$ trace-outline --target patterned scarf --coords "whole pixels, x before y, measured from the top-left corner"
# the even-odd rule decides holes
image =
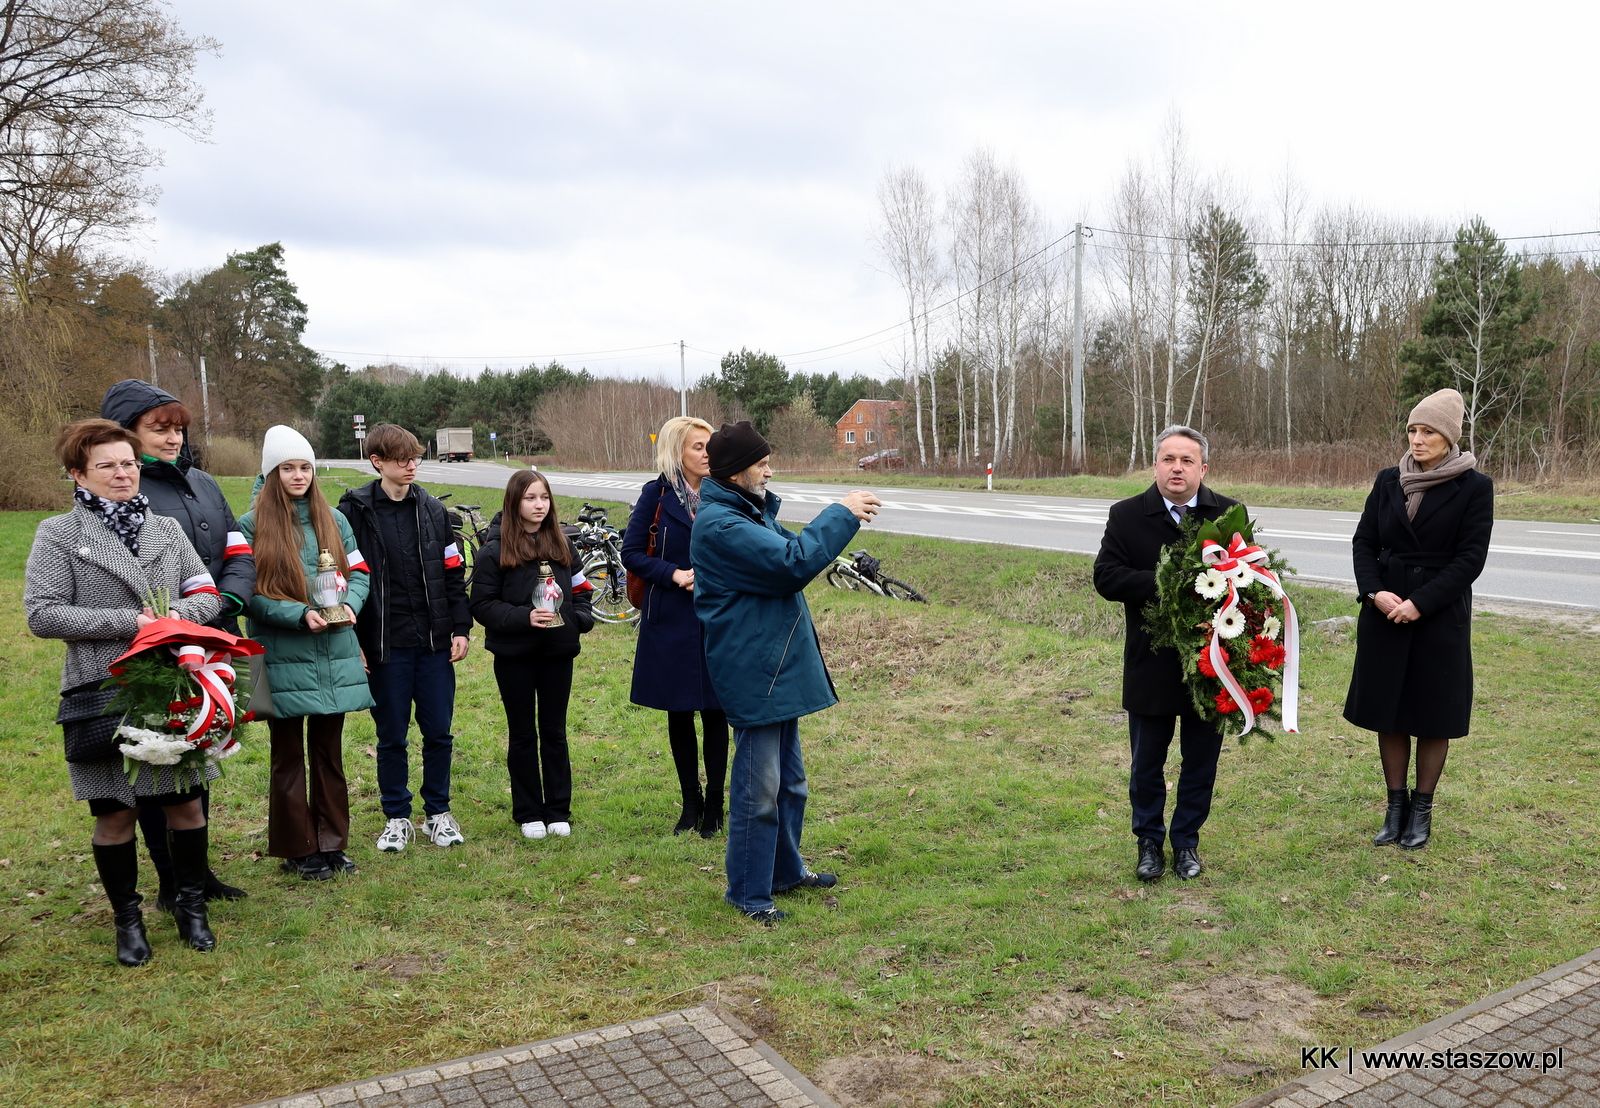
[[[671,482],[671,483],[692,521],[696,515],[700,501],[700,494],[696,491],[688,488],[681,475]]]
[[[139,555],[138,536],[149,507],[149,502],[145,495],[137,494],[128,500],[119,502],[105,499],[89,491],[81,485],[76,485],[74,494],[76,501],[83,505],[96,515],[128,549],[136,559]]]

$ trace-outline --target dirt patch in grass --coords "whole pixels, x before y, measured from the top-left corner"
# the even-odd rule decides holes
[[[414,954],[382,957],[369,962],[356,963],[352,969],[383,974],[402,979],[410,979],[429,974],[441,974],[445,972],[448,955],[438,952],[427,955]]]
[[[1306,1026],[1314,1017],[1322,1002],[1313,992],[1281,977],[1252,978],[1222,974],[1197,983],[1176,983],[1168,993],[1178,1008],[1178,1022],[1221,1048],[1225,1053],[1267,1059],[1280,1056],[1280,1042],[1284,1039],[1311,1041],[1313,1036]]]
[[[827,1059],[812,1077],[816,1084],[843,1108],[919,1108],[943,1103],[952,1085],[976,1072],[977,1067],[970,1063],[951,1063],[922,1054],[892,1055],[855,1054]]]
[[[772,1040],[783,1031],[778,1007],[772,999],[770,980],[759,976],[745,975],[714,982],[703,987],[700,991],[705,1000],[713,1007],[731,1015],[762,1039]]]

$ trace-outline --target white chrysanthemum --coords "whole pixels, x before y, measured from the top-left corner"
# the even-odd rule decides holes
[[[1276,640],[1281,630],[1281,622],[1274,616],[1268,616],[1263,620],[1262,634],[1272,640]]]
[[[129,758],[155,765],[176,765],[191,748],[187,741],[163,735],[157,732],[125,725],[119,728],[118,734],[133,740],[133,742],[119,745],[119,750]]]
[[[230,757],[239,752],[242,748],[242,744],[238,742],[232,742],[231,744],[218,750],[215,746],[207,754],[214,760],[219,761]]]
[[[1218,635],[1225,639],[1232,639],[1237,637],[1245,630],[1246,622],[1242,614],[1237,607],[1231,607],[1224,611],[1215,621],[1214,626]]]
[[[1205,599],[1214,600],[1219,598],[1227,592],[1227,579],[1214,568],[1208,568],[1196,577],[1194,585],[1194,591]]]

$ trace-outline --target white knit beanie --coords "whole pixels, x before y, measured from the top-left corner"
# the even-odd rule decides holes
[[[270,474],[283,462],[292,460],[316,462],[315,452],[306,438],[292,427],[276,424],[267,430],[263,441],[261,473],[265,475]]]

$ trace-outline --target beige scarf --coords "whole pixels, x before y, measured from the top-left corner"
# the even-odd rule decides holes
[[[1406,512],[1409,520],[1414,520],[1424,495],[1428,489],[1453,479],[1477,467],[1475,456],[1469,452],[1462,452],[1459,447],[1453,445],[1451,453],[1430,469],[1423,470],[1408,449],[1399,462],[1399,481],[1406,500]]]

